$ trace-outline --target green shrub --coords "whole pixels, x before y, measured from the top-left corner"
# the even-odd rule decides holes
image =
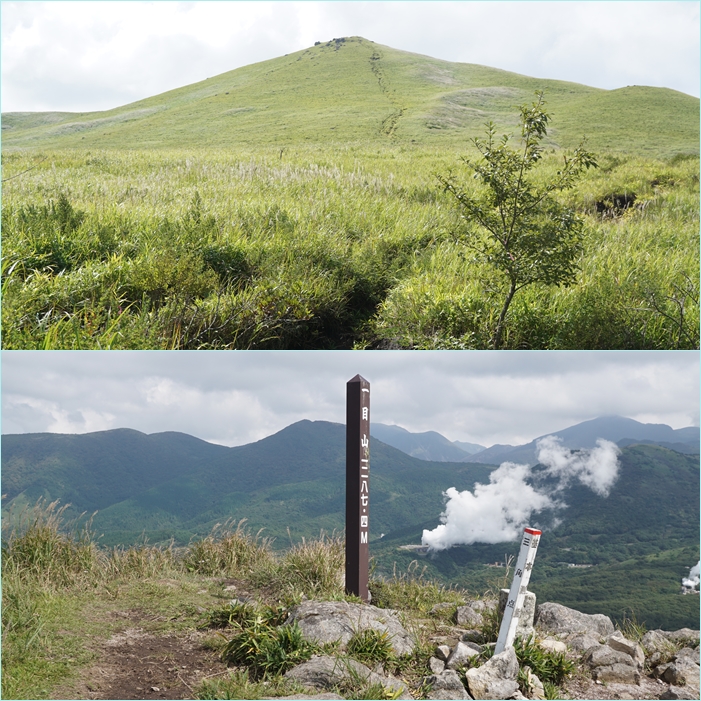
[[[319,648],[305,640],[297,624],[272,626],[262,615],[258,615],[251,621],[239,626],[239,631],[231,638],[222,651],[222,660],[234,664],[246,666],[254,678],[270,677],[284,672],[294,666],[309,659]]]
[[[520,667],[527,665],[543,684],[547,683],[559,686],[574,669],[574,663],[566,658],[565,654],[543,650],[536,642],[534,637],[525,640],[517,638],[514,647]]]

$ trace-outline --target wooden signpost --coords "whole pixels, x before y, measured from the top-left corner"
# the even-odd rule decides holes
[[[358,374],[347,383],[346,426],[346,576],[345,593],[356,595],[365,602],[369,601],[368,583],[369,489],[370,383]]]

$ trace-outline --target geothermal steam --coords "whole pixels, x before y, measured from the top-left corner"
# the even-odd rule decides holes
[[[694,589],[699,588],[701,581],[701,560],[699,563],[690,569],[689,577],[682,580],[682,586],[690,589]]]
[[[572,480],[577,480],[604,498],[608,495],[618,475],[618,447],[610,441],[598,439],[595,449],[573,452],[562,446],[558,437],[548,436],[537,442],[537,459],[546,469],[538,473],[538,478],[549,477],[548,486],[540,484],[529,466],[506,462],[491,473],[489,484],[476,484],[473,492],[467,491],[460,492],[451,487],[444,493],[447,499],[445,510],[440,516],[441,524],[434,529],[423,531],[422,544],[428,546],[430,550],[442,550],[460,544],[505,542],[518,539],[533,514],[548,509],[560,509],[567,506],[556,497]]]

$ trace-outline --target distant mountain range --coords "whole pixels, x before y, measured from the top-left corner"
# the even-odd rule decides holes
[[[283,548],[288,542],[288,527],[293,540],[343,529],[345,496],[345,427],[337,423],[301,421],[255,443],[233,448],[214,445],[185,434],[170,432],[148,435],[127,428],[81,435],[39,434],[6,435],[2,437],[3,521],[40,498],[72,503],[71,514],[97,511],[92,524],[103,545],[174,540],[180,545],[209,532],[215,523],[246,518],[253,533],[261,528]],[[645,442],[651,439],[688,438],[687,432],[656,426],[639,433],[641,444],[622,447],[620,476],[606,499],[580,485],[572,485],[561,495],[568,506],[557,514],[561,522],[539,518],[549,526],[538,553],[538,569],[532,580],[534,589],[551,600],[620,617],[622,607],[634,605],[637,618],[655,626],[680,627],[698,621],[698,597],[679,596],[680,582],[699,558],[699,457]],[[420,543],[422,530],[438,526],[447,488],[472,491],[476,482],[487,483],[494,465],[466,461],[458,462],[427,461],[413,457],[378,440],[375,425],[371,445],[371,551],[378,573],[404,572],[418,556],[428,576],[482,590],[504,573],[487,565],[515,552],[516,543],[462,545],[426,558],[399,546]],[[449,451],[451,443],[434,432],[413,435],[390,426],[385,435],[405,442],[405,449]],[[594,440],[593,421],[561,432],[574,447]],[[609,432],[608,437],[629,436],[634,423],[615,418],[597,420],[622,427],[623,433]],[[568,563],[593,565],[588,569],[567,568]]]
[[[537,463],[536,442],[546,435],[552,435],[560,438],[564,446],[573,449],[590,448],[595,446],[597,439],[602,438],[616,443],[622,447],[635,444],[651,444],[666,447],[681,453],[698,454],[700,447],[700,430],[697,426],[675,429],[663,424],[644,424],[628,418],[614,415],[593,419],[562,430],[540,436],[527,444],[517,446],[497,444],[488,448],[470,443],[452,442],[437,432],[412,433],[398,426],[389,426],[382,424],[371,424],[371,434],[384,442],[416,458],[435,461],[469,462],[483,464],[499,465],[506,461],[532,465]]]
[[[501,130],[513,131],[519,105],[533,100],[535,90],[543,90],[555,120],[548,134],[548,147],[572,148],[586,135],[591,149],[671,156],[677,153],[699,153],[699,98],[664,88],[631,86],[609,91],[570,82],[531,77],[475,64],[454,63],[395,49],[355,36],[320,42],[303,50],[244,67],[109,111],[81,113],[51,112],[36,113],[18,112],[2,114],[2,149],[84,149],[235,148],[273,145],[277,148],[301,144],[395,143],[410,148],[418,146],[464,148],[470,138],[484,133],[484,123],[491,121]]]
[[[414,433],[395,425],[389,425],[378,423],[371,423],[371,435],[383,442],[407,454],[420,459],[439,462],[461,462],[468,456],[484,450],[484,446],[463,442],[451,442],[439,433],[433,431]]]

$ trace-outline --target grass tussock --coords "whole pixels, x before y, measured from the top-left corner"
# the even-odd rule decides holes
[[[221,524],[217,524],[209,535],[202,539],[191,542],[182,561],[187,570],[209,576],[214,575],[247,576],[254,572],[272,565],[272,558],[269,539],[260,537],[260,532],[252,536],[245,527],[246,519],[241,519],[234,529],[231,521]]]
[[[62,521],[68,505],[59,508],[57,501],[47,504],[42,499],[32,508],[28,508],[17,514],[12,513],[7,515],[9,534],[3,536],[2,554],[3,562],[3,573],[22,581],[33,581],[46,587],[73,585],[77,581],[83,581],[98,573],[101,562],[100,554],[90,534],[89,523],[79,531],[62,529]]]
[[[369,584],[373,604],[382,608],[409,610],[427,615],[436,604],[452,604],[456,607],[465,603],[465,593],[459,590],[425,578],[425,569],[417,575],[418,561],[412,561],[405,573],[397,573],[395,564],[392,577],[384,579],[374,578]],[[455,613],[455,608],[442,608],[441,613],[449,617]]]
[[[327,535],[322,532],[319,539],[309,540],[304,539],[287,550],[272,571],[260,573],[269,580],[270,585],[275,589],[293,599],[303,596],[309,598],[343,598],[345,585],[345,539],[337,534]]]

